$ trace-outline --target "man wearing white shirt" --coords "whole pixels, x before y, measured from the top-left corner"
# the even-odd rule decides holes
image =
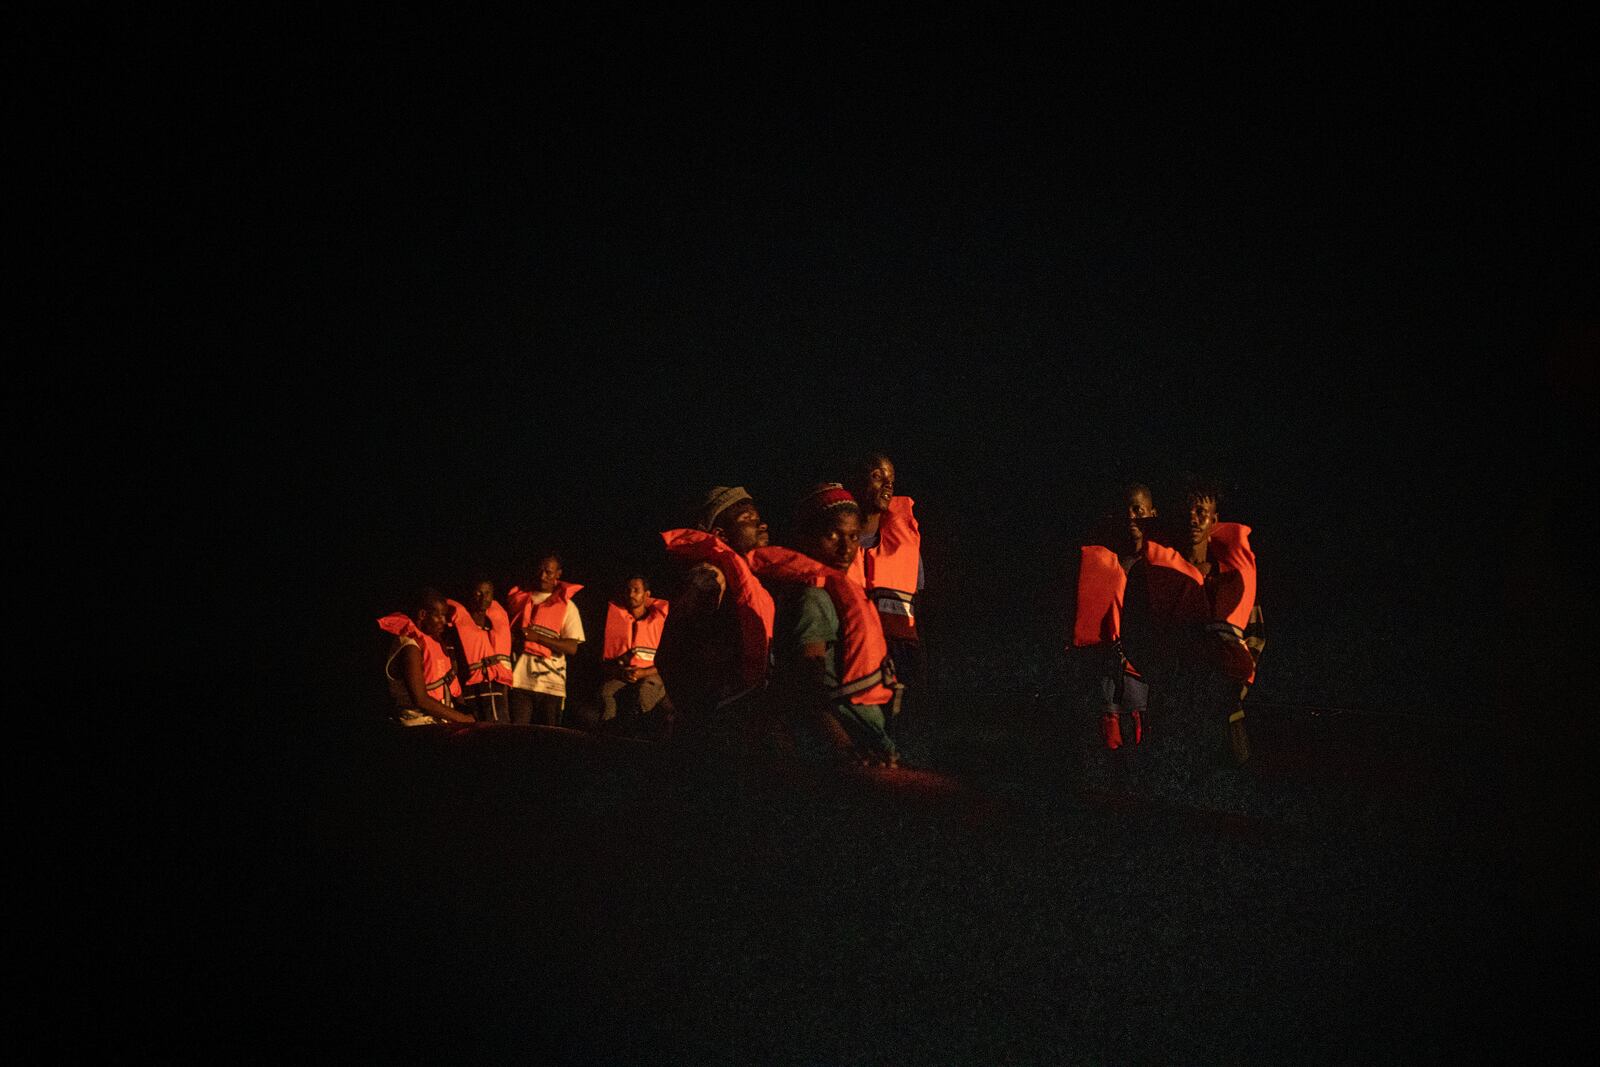
[[[514,665],[510,700],[511,722],[519,724],[561,725],[567,687],[567,659],[586,638],[578,611],[571,598],[582,586],[561,581],[562,567],[559,557],[551,552],[538,559],[533,590],[510,589],[507,598],[512,617],[513,647],[520,650]]]

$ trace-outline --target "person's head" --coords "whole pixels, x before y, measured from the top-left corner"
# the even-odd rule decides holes
[[[648,580],[644,575],[633,575],[626,579],[621,588],[622,596],[621,603],[635,614],[642,612],[651,599],[651,592]]]
[[[425,587],[417,595],[413,602],[412,618],[423,633],[437,639],[444,631],[450,619],[452,610],[441,593],[433,587]]]
[[[477,578],[468,588],[468,594],[467,605],[472,611],[480,613],[486,611],[488,607],[494,600],[495,590],[493,582],[486,578]]]
[[[866,455],[853,467],[847,487],[865,516],[887,510],[895,492],[895,466],[889,457],[880,451]]]
[[[769,540],[769,531],[749,493],[741,487],[720,487],[715,487],[706,494],[697,524],[700,529],[710,532],[719,537],[738,553],[745,553],[767,544]]]
[[[823,483],[813,488],[797,506],[794,519],[797,547],[803,553],[824,564],[841,570],[850,568],[859,550],[861,512],[851,493],[838,483]]]
[[[558,554],[550,551],[535,557],[533,572],[533,583],[537,592],[553,592],[563,573],[562,562]]]
[[[1150,489],[1142,483],[1132,483],[1122,488],[1118,517],[1127,517],[1126,528],[1128,538],[1135,553],[1143,548],[1144,532],[1138,520],[1153,518],[1158,516]]]
[[[1187,520],[1190,543],[1197,546],[1208,542],[1219,515],[1220,493],[1214,485],[1198,481],[1187,484],[1182,494],[1183,513]]]

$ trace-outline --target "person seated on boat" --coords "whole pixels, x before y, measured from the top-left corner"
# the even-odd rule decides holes
[[[648,719],[659,737],[673,710],[655,662],[670,607],[668,600],[652,597],[648,578],[638,573],[627,578],[618,597],[608,602],[601,661],[606,676],[599,689],[601,723],[614,725],[625,733],[633,733]]]
[[[426,588],[416,597],[411,615],[396,613],[377,619],[378,626],[395,637],[385,665],[385,674],[393,704],[395,721],[406,726],[474,722],[473,716],[453,706],[462,691],[449,656],[439,642],[451,612],[443,596],[434,589]]]
[[[774,703],[795,727],[802,742],[820,742],[823,752],[841,760],[892,767],[899,763],[899,752],[887,729],[887,714],[898,698],[893,666],[878,614],[864,588],[848,575],[859,549],[861,512],[852,495],[838,483],[823,483],[806,495],[797,507],[794,520],[796,549],[766,547],[751,553],[753,570],[779,590],[775,632]]]
[[[661,535],[670,556],[688,569],[663,631],[657,664],[675,710],[687,725],[739,714],[765,686],[774,610],[771,596],[749,568],[749,553],[769,542],[769,531],[752,496],[742,487],[715,486],[705,494],[690,526],[663,531]]]

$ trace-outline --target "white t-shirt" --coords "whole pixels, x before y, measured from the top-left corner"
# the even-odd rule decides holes
[[[567,666],[565,656],[560,654],[549,657],[520,653],[516,659],[513,671],[512,687],[565,697]],[[581,642],[586,639],[581,620],[575,604],[569,599],[566,604],[565,614],[558,634],[559,638],[572,639]],[[546,592],[535,592],[531,594],[532,604],[541,604],[553,594]]]

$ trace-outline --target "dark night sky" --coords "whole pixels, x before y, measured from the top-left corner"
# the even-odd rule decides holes
[[[189,314],[184,373],[217,389],[219,428],[241,463],[267,472],[241,486],[242,511],[214,565],[294,574],[355,620],[398,602],[415,582],[516,563],[537,543],[563,544],[581,581],[638,556],[684,494],[716,480],[750,485],[775,519],[834,456],[879,443],[895,454],[951,600],[988,597],[997,616],[1038,624],[1051,570],[1101,485],[1131,475],[1166,485],[1185,467],[1216,473],[1233,490],[1226,516],[1255,525],[1270,619],[1297,679],[1280,698],[1382,700],[1314,677],[1348,662],[1304,653],[1382,636],[1381,678],[1459,676],[1495,631],[1532,574],[1545,585],[1556,492],[1583,470],[1568,453],[1594,397],[1594,82],[1583,39],[1560,24],[1402,23],[1337,28],[1282,21],[1211,27],[1050,25],[962,16],[897,25],[692,19],[656,23],[599,15],[536,26],[188,27],[183,74],[170,85],[174,133],[195,148],[171,177],[178,262],[225,295]]]

